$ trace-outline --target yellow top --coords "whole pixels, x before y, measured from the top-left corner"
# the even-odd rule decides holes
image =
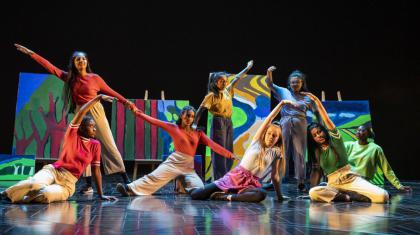
[[[232,114],[233,106],[232,100],[233,94],[228,91],[228,89],[225,89],[222,93],[221,91],[219,96],[215,95],[213,92],[209,92],[205,97],[200,106],[205,108],[209,110],[214,116],[220,116],[226,118],[231,118]]]

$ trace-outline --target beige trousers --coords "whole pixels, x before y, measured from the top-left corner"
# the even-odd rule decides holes
[[[194,157],[178,152],[174,152],[162,163],[160,164],[158,168],[151,173],[141,178],[136,180],[128,185],[132,192],[137,195],[151,195],[172,180],[179,176],[184,176],[185,189],[188,191],[194,188],[200,188],[205,187],[201,179],[197,174],[194,169]]]
[[[352,172],[349,165],[343,167],[328,175],[328,182],[327,186],[317,186],[312,188],[309,192],[310,197],[312,201],[327,202],[331,202],[340,191],[344,192],[348,191],[355,192],[361,195],[368,197],[372,203],[385,203],[389,200],[389,196],[386,190],[383,189],[370,183],[364,179],[356,173]]]
[[[39,197],[37,202],[46,203],[50,203],[50,202],[67,200],[71,196],[72,196],[75,190],[75,185],[78,179],[68,171],[62,168],[56,169],[50,164],[45,166],[32,177],[30,177],[26,180],[23,180],[5,190],[7,196],[11,201],[13,203],[21,202],[24,197],[29,194],[42,194],[42,197]]]
[[[101,143],[101,162],[102,162],[105,174],[107,175],[119,172],[125,172],[124,162],[120,153],[118,150],[115,142],[105,113],[102,105],[99,101],[91,108],[89,113],[93,118],[96,124],[96,137]],[[90,176],[92,175],[90,166],[88,166],[84,172],[83,176]],[[80,106],[76,106],[76,112],[79,112]]]

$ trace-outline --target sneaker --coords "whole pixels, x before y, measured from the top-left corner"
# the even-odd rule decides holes
[[[116,190],[123,196],[132,196],[134,195],[130,190],[127,185],[128,184],[118,183],[116,186]]]
[[[1,191],[0,194],[0,200],[9,200],[9,197],[8,199],[7,195],[5,191]]]
[[[35,191],[30,191],[28,194],[23,197],[22,202],[25,203],[29,203],[33,201],[35,201],[35,200],[35,199],[39,199],[40,200],[36,200],[37,202],[39,202],[43,200],[41,199],[45,196],[38,190],[33,190]]]
[[[228,201],[228,194],[226,194],[226,193],[222,191],[223,192],[217,191],[219,192],[215,192],[211,194],[210,199],[211,200],[217,200],[224,201]]]
[[[82,194],[91,194],[93,193],[93,189],[92,186],[85,184],[86,185],[82,186],[79,192]]]

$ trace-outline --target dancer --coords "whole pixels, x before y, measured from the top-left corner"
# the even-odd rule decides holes
[[[356,133],[357,141],[345,142],[345,146],[347,151],[349,163],[353,170],[362,176],[367,180],[372,183],[373,183],[374,176],[379,166],[385,176],[392,185],[397,189],[403,192],[409,192],[412,190],[411,187],[402,185],[396,176],[390,165],[387,160],[381,147],[373,142],[368,142],[368,138],[374,138],[375,135],[371,126],[367,124],[359,126]]]
[[[188,192],[195,188],[199,188],[204,187],[203,182],[194,170],[194,156],[196,152],[198,144],[205,144],[222,156],[231,159],[236,159],[233,153],[225,149],[211,140],[201,131],[195,130],[191,127],[195,116],[195,109],[191,106],[186,106],[181,111],[176,124],[171,123],[158,120],[145,114],[139,110],[134,111],[136,116],[143,119],[151,124],[159,127],[166,131],[171,137],[174,142],[175,151],[155,170],[151,173],[129,184],[123,184],[119,183],[116,188],[123,196],[144,195],[151,195],[172,180],[179,176],[183,176],[184,188]]]
[[[101,144],[96,140],[94,140],[96,133],[96,126],[95,122],[91,116],[85,114],[98,103],[101,99],[112,102],[114,98],[103,95],[99,95],[83,105],[73,118],[68,128],[64,137],[63,145],[59,160],[52,164],[46,165],[32,177],[26,180],[21,181],[2,192],[1,196],[7,198],[13,203],[28,203],[32,202],[45,203],[67,200],[75,192],[75,184],[85,169],[90,164],[93,169],[93,173],[97,188],[97,194],[101,200],[115,200],[115,197],[103,195],[102,188],[102,180],[100,168],[100,164]]]
[[[293,105],[292,101],[282,100],[272,111],[263,122],[257,131],[244,155],[240,164],[220,179],[212,183],[207,185],[202,189],[195,189],[191,194],[192,200],[204,200],[208,199],[215,200],[252,202],[259,202],[265,199],[266,193],[261,187],[259,180],[272,166],[271,177],[278,200],[281,201],[284,199],[281,192],[281,178],[284,174],[285,168],[285,162],[283,152],[281,129],[278,122],[272,122],[285,104]]]
[[[328,178],[327,186],[317,186],[310,189],[309,194],[312,201],[326,202],[337,201],[358,201],[378,203],[386,203],[389,199],[388,193],[383,189],[368,182],[356,173],[351,171],[348,163],[348,159],[342,138],[339,132],[329,117],[320,100],[312,94],[307,92],[302,92],[302,94],[308,96],[316,104],[322,120],[326,127],[317,123],[311,123],[308,127],[308,153],[312,163],[311,179],[311,186],[316,186],[319,182],[322,170]]]
[[[306,113],[308,110],[312,110],[319,121],[319,116],[312,101],[306,96],[299,93],[308,91],[306,84],[306,76],[301,72],[297,70],[292,72],[289,76],[288,81],[287,88],[281,87],[273,84],[273,78],[272,73],[277,67],[272,66],[267,69],[267,76],[266,81],[274,96],[279,102],[284,99],[292,101],[298,105],[286,105],[282,107],[280,121],[284,145],[286,161],[286,165],[288,168],[291,157],[293,160],[295,177],[298,182],[298,190],[302,191],[306,191],[305,182],[306,177],[305,156],[307,149],[307,117]],[[286,176],[288,175],[288,171],[286,168]]]
[[[194,126],[197,126],[203,112],[207,109],[213,116],[211,131],[211,139],[228,150],[233,152],[233,126],[231,118],[232,114],[233,106],[232,100],[234,95],[234,89],[238,82],[245,77],[247,72],[253,67],[253,62],[251,59],[248,63],[246,68],[236,75],[235,79],[228,85],[227,73],[223,72],[210,73],[208,88],[208,93],[203,100],[197,112],[196,118],[194,122]],[[233,162],[229,159],[222,159],[218,158],[218,154],[212,151],[213,179],[215,180],[220,178],[230,170]]]
[[[16,49],[29,56],[41,65],[48,71],[62,80],[65,84],[63,91],[65,101],[69,104],[69,112],[71,113],[79,110],[81,106],[96,96],[101,93],[117,98],[119,102],[123,103],[127,107],[132,110],[136,107],[134,104],[126,99],[118,93],[111,89],[99,75],[92,73],[86,53],[78,51],[74,52],[69,61],[68,72],[61,70],[39,55],[25,47],[15,43]],[[97,126],[97,139],[99,139],[102,145],[102,159],[104,171],[106,175],[116,173],[120,173],[125,183],[129,183],[130,181],[127,175],[122,157],[117,148],[105,114],[104,109],[100,102],[97,102],[95,106],[90,110],[90,114],[93,118]],[[91,180],[91,174],[89,166],[84,174],[86,183],[82,188],[80,192],[87,193],[93,192]]]

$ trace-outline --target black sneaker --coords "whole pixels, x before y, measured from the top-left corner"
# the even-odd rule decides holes
[[[130,190],[127,185],[128,184],[119,183],[116,185],[116,189],[122,196],[126,196],[125,197],[134,195]]]
[[[226,192],[220,191],[222,192],[218,191],[220,192],[215,192],[211,194],[210,199],[211,200],[229,201],[227,197],[228,197],[228,194],[224,193]]]
[[[93,189],[91,185],[86,184],[82,186],[79,192],[79,193],[84,194],[91,194],[93,193]]]

